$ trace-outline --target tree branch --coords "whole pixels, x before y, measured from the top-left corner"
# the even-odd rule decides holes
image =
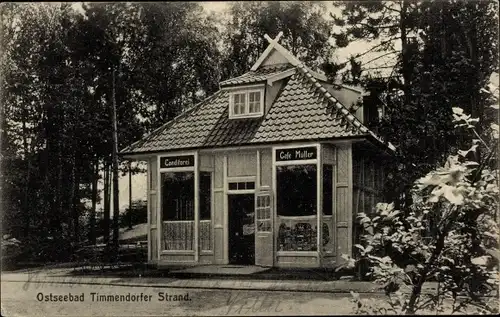
[[[384,4],[383,3],[383,7],[388,10],[391,11],[399,13],[397,14],[401,13],[401,10],[398,10],[388,6]]]
[[[367,54],[372,51],[373,51],[379,47],[384,45],[392,41],[399,39],[399,37],[392,37],[387,40],[383,41],[380,43],[374,46],[368,50],[362,53],[358,54],[352,57],[354,58],[358,58],[363,56]]]
[[[356,24],[358,24],[363,26],[372,28],[377,29],[386,29],[398,27],[400,25],[396,24],[388,25],[374,26],[367,23],[361,22],[360,22]]]
[[[381,58],[392,54],[399,53],[398,51],[390,51],[390,52],[383,54],[364,63],[364,65],[366,65]],[[389,66],[392,67],[394,66]]]
[[[364,68],[363,70],[367,70],[382,69],[386,69],[395,67],[397,65],[392,65],[388,66],[381,66],[368,68]],[[390,76],[388,77],[386,78],[388,78],[392,77]]]

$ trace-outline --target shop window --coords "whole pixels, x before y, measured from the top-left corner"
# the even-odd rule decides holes
[[[305,216],[316,215],[317,211],[317,170],[316,165],[302,165],[278,166],[276,178],[277,186],[277,211],[279,216]]]
[[[200,216],[199,233],[199,237],[200,249],[204,251],[208,251],[212,249],[212,241],[211,218],[211,172],[200,172],[199,177],[199,202]]]
[[[162,188],[162,209],[164,242],[165,250],[193,250],[194,226],[194,172],[169,172],[161,174]]]
[[[200,172],[199,179],[199,196],[200,220],[210,220],[211,218],[211,172]]]
[[[163,199],[162,202],[163,220],[168,221],[194,220],[194,172],[169,172],[167,173],[162,173],[162,195]]]
[[[277,211],[279,224],[278,241],[278,251],[317,251],[317,169],[316,165],[311,164],[309,165],[300,165],[278,166],[276,174],[277,194]]]
[[[323,214],[326,215],[332,215],[333,204],[333,200],[332,196],[333,192],[333,166],[329,164],[324,164],[323,167]]]

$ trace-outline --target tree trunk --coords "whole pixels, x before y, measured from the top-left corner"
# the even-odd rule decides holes
[[[62,141],[59,137],[58,146],[58,155],[57,159],[58,163],[57,172],[57,186],[56,190],[57,200],[57,208],[54,213],[51,217],[51,229],[53,229],[56,235],[56,239],[62,239],[61,220],[64,211],[63,204],[64,191],[63,188],[63,170],[62,147]]]
[[[80,193],[79,189],[80,185],[80,175],[77,170],[78,162],[75,155],[73,169],[74,181],[73,192],[72,197],[73,195],[72,208],[72,214],[74,233],[74,242],[78,245],[80,240],[80,236],[79,213],[79,207],[80,199],[79,195]]]
[[[409,69],[409,60],[410,56],[408,51],[409,47],[407,36],[407,28],[406,13],[408,6],[408,2],[405,0],[402,1],[400,16],[400,31],[401,35],[402,55],[402,65],[403,85],[403,89],[405,98],[405,106],[408,106],[410,101],[410,85],[411,69]]]
[[[26,132],[26,123],[23,119],[23,143],[25,158],[27,162],[27,167],[25,183],[23,208],[24,214],[24,238],[28,238],[30,234],[30,214],[29,193],[31,173],[31,161],[28,154],[28,148]]]
[[[117,127],[116,100],[115,95],[115,70],[113,67],[112,80],[112,109],[113,113],[112,117],[113,123],[113,183],[113,245],[116,249],[118,247],[119,225],[119,202],[118,173],[118,150]]]
[[[70,157],[71,163],[70,161],[71,166],[70,168],[71,172],[70,177],[70,183],[68,195],[67,199],[68,215],[67,221],[68,221],[70,231],[68,236],[71,237],[72,242],[76,242],[75,235],[75,227],[73,211],[73,207],[75,191],[76,184],[75,183],[75,178],[76,174],[75,170],[76,166],[74,159],[74,155],[73,157]]]
[[[104,168],[104,200],[103,235],[103,243],[109,246],[110,223],[110,171],[110,167],[108,163],[105,163]]]
[[[96,215],[97,200],[98,188],[98,177],[99,173],[98,164],[98,159],[93,163],[92,170],[93,174],[92,177],[92,181],[91,185],[92,189],[92,194],[91,198],[92,202],[92,205],[90,213],[89,226],[90,226],[89,231],[89,240],[90,244],[95,245],[96,243]]]
[[[403,90],[404,94],[404,107],[410,107],[411,99],[411,75],[412,69],[410,69],[410,61],[411,55],[409,51],[409,45],[407,37],[407,33],[408,23],[406,13],[407,13],[408,5],[409,4],[407,0],[403,0],[401,4],[400,19],[400,28],[401,38],[402,52],[401,56],[402,60]],[[411,186],[407,186],[404,190],[404,205],[406,208],[412,204],[411,191]]]

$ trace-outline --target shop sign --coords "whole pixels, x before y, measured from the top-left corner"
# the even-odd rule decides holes
[[[168,168],[187,167],[193,167],[194,165],[194,155],[185,155],[183,156],[178,156],[160,157],[160,168]]]
[[[285,161],[308,160],[317,159],[317,147],[312,146],[310,147],[293,148],[281,149],[276,149],[276,161]]]

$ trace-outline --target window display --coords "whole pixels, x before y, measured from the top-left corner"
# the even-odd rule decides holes
[[[333,205],[333,201],[332,197],[333,191],[333,166],[330,164],[324,164],[323,167],[323,204],[322,209],[324,215],[332,215]]]
[[[211,250],[212,248],[211,216],[211,205],[212,201],[211,184],[211,172],[205,172],[201,171],[199,175],[199,203],[200,217],[199,232],[200,250]]]
[[[165,250],[193,250],[194,228],[194,172],[166,172],[161,174],[162,214],[162,219],[164,224],[163,231]]]
[[[301,165],[278,166],[276,175],[277,187],[277,211],[279,224],[278,239],[278,251],[317,251],[317,168],[315,164]]]

